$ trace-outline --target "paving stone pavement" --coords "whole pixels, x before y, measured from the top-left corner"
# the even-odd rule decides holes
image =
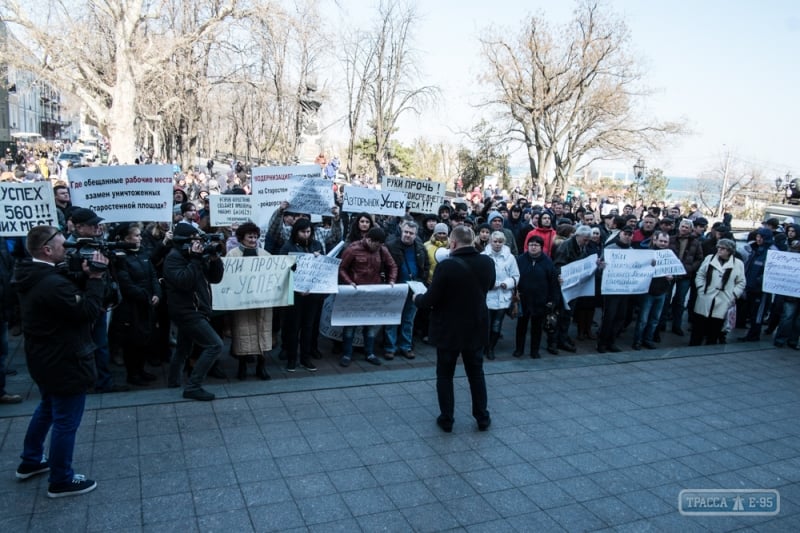
[[[577,355],[513,360],[507,339],[486,367],[492,427],[480,433],[471,417],[468,387],[461,369],[456,380],[457,412],[453,434],[443,434],[435,424],[436,404],[432,349],[421,346],[415,361],[395,360],[377,368],[362,364],[340,370],[332,356],[323,361],[317,374],[282,374],[276,357],[272,363],[273,381],[208,381],[218,400],[208,403],[181,400],[179,390],[160,387],[123,393],[90,396],[76,447],[74,469],[98,480],[98,489],[87,495],[55,500],[46,498],[46,475],[19,483],[14,477],[25,429],[38,397],[24,368],[19,339],[12,338],[12,367],[21,373],[9,379],[8,390],[27,394],[24,404],[0,407],[0,532],[55,531],[326,531],[728,531],[800,531],[800,352],[772,347],[768,342],[687,348],[677,338],[656,350],[597,355],[584,343]],[[690,517],[678,513],[678,493],[683,489],[777,489],[781,496],[778,516]]]

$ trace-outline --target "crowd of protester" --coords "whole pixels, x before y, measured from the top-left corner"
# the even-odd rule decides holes
[[[270,380],[267,353],[280,346],[278,359],[287,372],[316,370],[315,360],[335,356],[342,367],[349,366],[358,349],[353,347],[357,327],[344,327],[341,341],[334,341],[329,355],[318,344],[324,295],[295,292],[293,306],[221,313],[208,309],[201,315],[215,334],[176,329],[176,292],[167,286],[171,268],[185,268],[192,249],[185,241],[203,232],[224,234],[226,241],[219,255],[244,256],[297,253],[326,254],[333,252],[340,258],[339,283],[343,285],[418,282],[429,284],[438,265],[445,259],[449,235],[456,226],[466,226],[475,233],[474,248],[494,262],[496,282],[486,296],[490,326],[482,351],[488,360],[506,356],[539,358],[542,348],[551,354],[620,352],[624,343],[634,350],[656,348],[664,333],[686,338],[688,345],[725,343],[733,328],[747,328],[740,341],[757,341],[763,334],[774,334],[774,345],[797,348],[800,331],[799,309],[796,298],[766,294],[761,291],[767,249],[800,252],[799,227],[791,220],[768,219],[748,236],[746,245],[736,247],[728,217],[711,225],[698,209],[660,203],[631,205],[609,198],[601,202],[595,197],[534,202],[518,192],[507,198],[487,188],[446,200],[434,214],[393,217],[341,212],[342,186],[331,180],[338,206],[314,224],[301,208],[283,201],[264,229],[250,223],[229,227],[210,227],[210,194],[249,194],[248,168],[233,161],[226,172],[215,172],[215,165],[175,174],[172,223],[138,221],[122,224],[105,224],[93,211],[71,204],[67,184],[59,180],[59,170],[16,179],[50,179],[54,184],[59,229],[68,239],[101,238],[129,244],[112,266],[104,301],[112,309],[109,325],[103,312],[94,325],[96,374],[95,392],[110,392],[148,386],[156,377],[146,367],[170,364],[168,385],[197,391],[205,374],[226,377],[218,361],[222,339],[230,337],[229,355],[237,360],[237,379],[245,380],[253,363],[257,379]],[[607,249],[670,249],[682,263],[687,274],[653,279],[646,295],[603,295],[600,290]],[[429,309],[417,309],[409,291],[399,326],[362,326],[364,360],[375,365],[399,357],[415,359],[414,344],[428,341]],[[19,313],[13,293],[13,265],[26,255],[23,238],[2,238],[0,248],[3,301],[0,341],[7,356],[7,329],[17,332]],[[564,265],[596,255],[595,294],[565,302],[560,289],[560,270]],[[516,320],[513,352],[505,355],[497,350],[504,320]],[[114,360],[126,368],[126,384],[114,383],[109,366]],[[22,400],[0,387],[3,404]],[[201,333],[209,341],[201,344],[195,336]]]

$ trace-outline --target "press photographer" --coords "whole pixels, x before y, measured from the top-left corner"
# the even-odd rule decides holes
[[[83,270],[83,261],[88,260],[90,271],[103,272],[107,267],[100,262],[91,259],[95,251],[99,251],[104,242],[102,229],[100,224],[103,219],[90,209],[74,207],[69,216],[75,230],[67,239],[64,246],[67,251],[66,264],[73,278],[82,290],[85,286],[88,276]],[[121,299],[118,286],[112,275],[103,276],[105,283],[103,301],[103,309],[92,327],[92,339],[95,344],[95,362],[97,373],[97,379],[93,391],[97,393],[128,391],[129,387],[115,384],[109,367],[110,355],[107,330],[107,308],[118,304]]]
[[[216,396],[202,388],[203,380],[223,349],[223,341],[211,325],[212,296],[209,284],[219,283],[223,276],[223,264],[220,258],[222,247],[219,234],[205,235],[190,224],[180,223],[175,226],[173,233],[173,248],[166,257],[163,271],[166,284],[168,306],[170,317],[178,328],[177,345],[169,368],[169,385],[175,387],[179,386],[180,371],[194,344],[203,349],[193,368],[183,392],[183,398],[207,401],[213,400]]]

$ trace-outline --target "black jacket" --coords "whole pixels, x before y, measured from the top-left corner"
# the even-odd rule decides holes
[[[67,275],[51,265],[26,259],[17,265],[12,283],[20,298],[26,360],[32,379],[44,390],[50,393],[66,395],[83,394],[94,384],[96,378],[94,355],[95,345],[92,340],[91,327],[104,310],[103,305],[104,281],[90,278],[86,282],[85,290],[81,290]]]
[[[152,297],[157,296],[160,300],[162,295],[155,268],[144,253],[128,250],[122,260],[117,263],[116,277],[119,283],[122,295],[122,301],[113,311],[111,327],[119,340],[141,346],[149,343],[155,310],[151,303]]]
[[[395,262],[398,269],[397,283],[401,283],[407,281],[408,270],[406,266],[405,255],[406,245],[404,245],[400,237],[393,237],[387,241],[386,246]],[[427,275],[430,269],[429,258],[423,243],[416,237],[413,244],[417,268],[417,274],[412,280],[427,283]]]
[[[212,298],[210,284],[218,284],[222,279],[224,270],[222,260],[211,260],[184,252],[177,248],[173,248],[166,257],[164,264],[163,272],[168,298],[169,315],[173,320],[197,318],[198,313],[206,318],[210,318],[212,311]]]
[[[494,262],[488,256],[480,254],[474,247],[463,247],[452,252],[451,257],[440,262],[436,268],[429,288],[426,294],[415,296],[415,304],[421,308],[431,308],[429,334],[430,342],[438,348],[450,350],[479,350],[488,344],[489,328],[488,309],[486,303],[486,294],[494,286],[496,277]],[[451,258],[458,257],[466,263],[466,267]]]
[[[546,304],[551,303],[555,304],[558,289],[557,274],[553,261],[545,254],[541,253],[536,259],[526,252],[517,256],[517,262],[520,275],[518,286],[523,315],[528,316],[544,315],[548,311]]]

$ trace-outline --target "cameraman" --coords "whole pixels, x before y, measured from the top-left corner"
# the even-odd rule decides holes
[[[194,366],[183,393],[183,398],[207,401],[213,400],[215,396],[201,387],[204,378],[222,351],[224,343],[211,325],[212,299],[210,284],[220,283],[223,276],[223,264],[220,258],[221,242],[206,245],[198,229],[189,224],[180,223],[175,226],[173,234],[173,248],[166,257],[163,271],[168,297],[169,315],[178,328],[177,345],[170,364],[168,382],[169,386],[179,386],[180,371],[194,344],[201,347],[202,351]]]
[[[93,326],[92,331],[92,338],[96,346],[95,351],[95,362],[97,373],[97,377],[94,389],[94,393],[118,392],[129,391],[128,386],[114,384],[110,368],[110,354],[107,329],[107,307],[119,302],[118,290],[114,281],[110,276],[105,276],[104,307]],[[70,219],[73,223],[74,231],[66,240],[67,245],[75,245],[81,239],[89,239],[98,244],[103,241],[103,234],[99,224],[103,219],[90,209],[82,208],[73,208]],[[71,272],[76,274],[79,287],[83,288],[86,281],[86,275],[82,270],[83,260],[80,256],[79,250],[72,247],[67,254],[67,260]]]

